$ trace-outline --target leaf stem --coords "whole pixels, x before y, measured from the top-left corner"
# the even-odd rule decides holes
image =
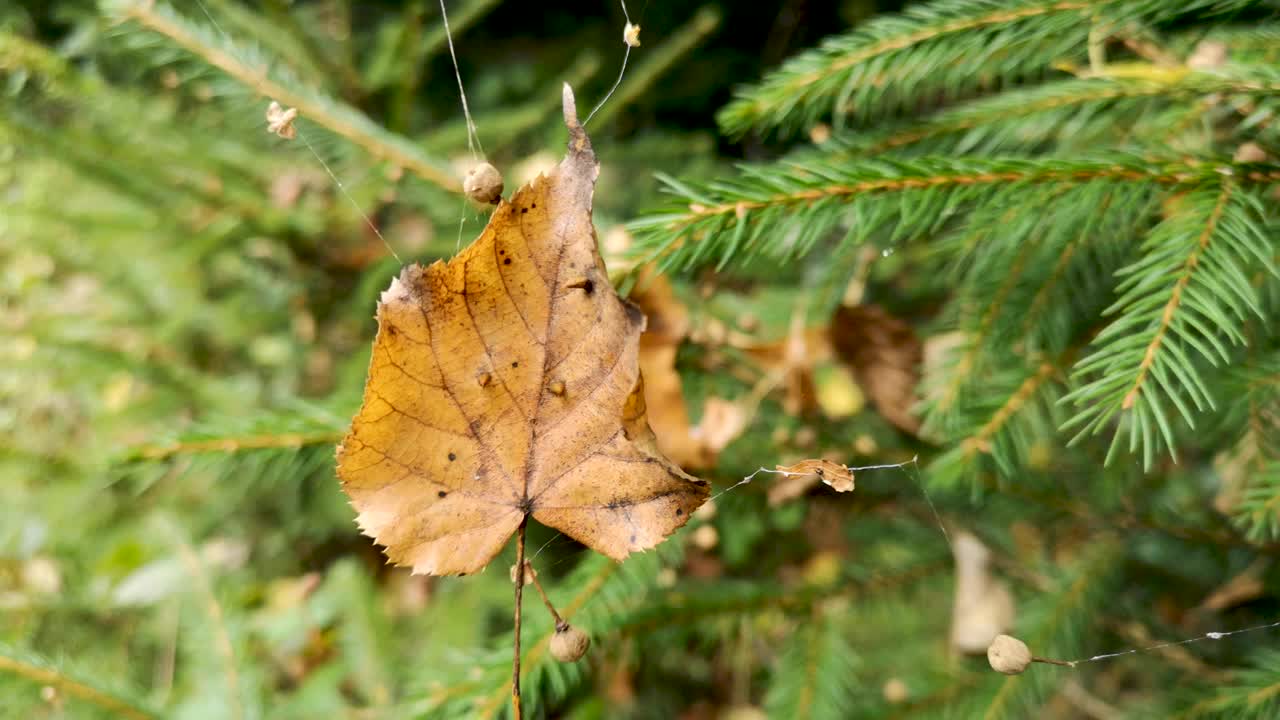
[[[552,616],[557,629],[566,624],[556,609],[550,601],[536,574],[533,573],[531,563],[526,561],[525,565],[528,569],[531,579],[541,598],[544,604]]]
[[[521,569],[514,576],[514,600],[513,667],[512,696],[513,720],[521,720],[522,712],[520,686],[520,671],[521,611],[524,582],[525,550],[525,538],[528,515],[521,519],[517,534],[517,551],[516,566]]]
[[[1035,662],[1048,664],[1067,667],[1075,667],[1076,663],[1072,661],[1065,661],[1034,656],[1033,656],[1031,661]]]

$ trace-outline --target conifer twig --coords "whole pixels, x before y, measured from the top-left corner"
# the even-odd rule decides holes
[[[160,716],[141,708],[121,698],[70,678],[55,669],[22,661],[0,651],[0,672],[9,673],[41,685],[52,687],[86,702],[130,720],[154,720]]]
[[[1231,183],[1224,182],[1218,198],[1204,226],[1193,252],[1187,256],[1181,273],[1172,290],[1161,315],[1159,325],[1146,349],[1135,379],[1122,401],[1121,407],[1125,409],[1131,408],[1139,395],[1164,341],[1182,300],[1185,290],[1210,243],[1231,193],[1233,187]]]
[[[1052,2],[1044,6],[997,10],[987,15],[967,18],[960,18],[932,27],[927,27],[896,37],[887,38],[877,43],[862,47],[837,60],[820,72],[815,71],[791,79],[784,87],[788,92],[798,93],[827,75],[852,67],[884,53],[899,50],[944,36],[987,26],[1001,25],[1051,13],[1085,10],[1089,8],[1088,2]],[[757,100],[756,107],[763,107],[768,104],[763,100]]]
[[[233,717],[237,720],[244,718],[243,698],[240,687],[239,672],[237,668],[234,646],[227,630],[224,611],[214,592],[205,566],[196,552],[181,535],[175,526],[170,525],[168,529],[172,535],[180,558],[191,580],[196,584],[205,604],[205,610],[211,621],[215,638],[215,644],[222,661],[228,693],[228,705]]]
[[[1048,380],[1060,371],[1060,363],[1045,361],[1040,364],[1034,373],[1027,377],[990,418],[987,422],[973,434],[960,443],[966,457],[989,448],[991,438],[1004,427],[1011,418],[1016,415],[1044,384]]]
[[[161,445],[148,445],[135,448],[131,454],[142,459],[153,460],[165,459],[175,455],[211,452],[233,453],[248,450],[265,449],[300,448],[306,446],[337,443],[344,436],[341,431],[327,432],[267,434],[185,441],[177,441]]]
[[[230,53],[207,42],[196,33],[167,14],[158,12],[152,2],[134,2],[126,8],[125,14],[150,30],[164,36],[264,96],[269,97],[288,107],[295,107],[305,117],[362,148],[373,156],[393,163],[450,192],[461,193],[461,182],[446,170],[422,155],[413,145],[406,141],[388,141],[383,130],[361,113],[336,101],[293,89],[270,78],[266,67],[251,68]]]
[[[348,64],[339,62],[322,48],[311,33],[299,21],[297,16],[290,8],[290,4],[282,0],[270,0],[266,3],[268,12],[283,25],[305,55],[306,60],[329,75],[338,79],[344,95],[349,99],[357,99],[363,94],[359,76]]]

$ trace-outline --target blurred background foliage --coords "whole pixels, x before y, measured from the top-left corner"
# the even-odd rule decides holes
[[[764,475],[719,497],[660,549],[617,565],[539,527],[530,530],[536,565],[558,607],[596,641],[587,660],[565,666],[546,657],[550,621],[532,601],[526,608],[526,712],[537,718],[1273,717],[1280,712],[1280,658],[1267,631],[1005,679],[979,656],[992,627],[1014,630],[1039,655],[1069,658],[1270,622],[1280,615],[1280,457],[1275,104],[1280,88],[1280,31],[1271,2],[943,2],[908,6],[883,0],[677,3],[639,0],[628,9],[643,30],[622,85],[588,127],[602,162],[595,217],[610,269],[652,318],[643,354],[654,423],[672,455],[725,490],[759,467],[819,456],[854,465],[908,463],[860,474],[852,496]],[[0,717],[353,718],[498,717],[507,711],[511,603],[507,556],[474,578],[422,579],[391,568],[356,529],[333,472],[333,448],[360,401],[377,295],[404,262],[447,257],[479,231],[487,214],[460,200],[457,180],[473,164],[437,3],[337,0],[9,0],[0,18]],[[504,171],[509,191],[560,158],[559,85],[568,80],[588,108],[611,87],[621,60],[622,8],[607,2],[508,3],[462,0],[449,4],[459,66],[486,156]],[[1177,271],[1210,234],[1206,222],[1230,227],[1218,285],[1188,291],[1215,329],[1215,302],[1257,305],[1223,323],[1229,350],[1194,316],[1179,341],[1209,357],[1175,358],[1167,372],[1220,401],[1205,404],[1159,377],[1170,398],[1196,404],[1199,429],[1167,429],[1158,409],[1082,420],[1105,436],[1067,447],[1071,404],[1128,371],[1146,348],[1096,345],[1118,271],[1147,256]],[[962,192],[824,197],[823,187],[911,188],[972,176],[1095,180],[1072,185],[1030,181]],[[301,109],[292,142],[263,131],[268,99]],[[1140,293],[1125,306],[1138,320],[1165,307]],[[1102,381],[1070,372],[1098,352]],[[1239,203],[1226,201],[1226,176],[1240,178]],[[1035,256],[1020,255],[1019,240],[1044,237]],[[1102,37],[1093,10],[1117,23]],[[639,262],[656,257],[671,280]]]

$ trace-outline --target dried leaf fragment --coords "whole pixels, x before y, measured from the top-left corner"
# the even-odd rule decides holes
[[[363,404],[338,452],[338,472],[362,530],[384,546],[389,559],[425,575],[466,574],[481,570],[528,516],[616,560],[655,545],[684,523],[709,494],[708,483],[687,475],[660,453],[647,422],[637,349],[646,318],[640,310],[615,294],[600,256],[591,219],[592,194],[598,168],[592,146],[577,118],[572,92],[565,86],[564,105],[570,139],[567,154],[558,167],[499,203],[482,235],[450,262],[406,267],[379,300],[379,322]]]
[[[996,637],[1005,632],[1012,626],[1015,614],[1014,600],[1007,584],[992,575],[990,568],[991,551],[972,533],[961,531],[955,535],[953,544],[956,572],[956,580],[951,635],[951,645],[956,651],[967,654],[984,653]]]
[[[838,492],[848,492],[854,489],[854,474],[845,466],[826,459],[808,459],[789,465],[776,465],[777,470],[791,474],[800,475],[813,475]]]
[[[784,475],[770,487],[767,496],[769,506],[776,506],[790,500],[801,496],[820,481],[828,485],[838,492],[848,492],[853,490],[855,486],[853,473],[847,466],[825,459],[806,459],[790,465],[776,465],[776,472]]]

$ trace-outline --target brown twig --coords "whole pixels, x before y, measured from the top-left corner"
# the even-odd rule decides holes
[[[515,575],[514,581],[515,591],[513,657],[513,671],[512,692],[513,720],[521,720],[522,712],[520,686],[520,670],[521,652],[520,648],[521,632],[521,610],[524,581],[525,551],[525,539],[527,520],[527,514],[521,521],[517,534],[517,552],[516,565],[520,570]]]
[[[1033,656],[1031,661],[1035,662],[1061,666],[1068,667],[1075,667],[1076,663],[1075,662],[1052,659]]]

